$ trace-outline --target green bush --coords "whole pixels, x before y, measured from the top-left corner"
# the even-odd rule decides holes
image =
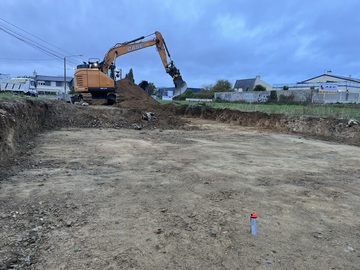
[[[214,97],[214,91],[203,90],[201,91],[195,95],[196,98],[205,99],[213,99]]]
[[[194,98],[195,96],[195,95],[191,89],[187,89],[184,93],[173,98],[173,100],[185,100],[187,98]]]
[[[258,85],[255,86],[253,90],[254,91],[266,91],[266,87],[263,86],[258,84]]]

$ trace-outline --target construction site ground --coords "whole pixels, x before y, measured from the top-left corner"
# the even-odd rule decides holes
[[[0,102],[0,269],[360,269],[360,187],[359,183],[360,163],[360,129],[358,125],[349,125],[348,119],[326,119],[242,112],[198,106],[192,107],[168,105],[160,105],[135,85],[123,80],[119,97],[122,101],[114,106],[93,105],[79,106],[58,101],[48,101],[32,99],[5,99]],[[250,234],[250,214],[257,211],[257,235]]]

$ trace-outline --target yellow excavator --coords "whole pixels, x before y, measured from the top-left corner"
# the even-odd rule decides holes
[[[165,41],[160,32],[157,31],[147,36],[142,36],[133,40],[117,44],[108,50],[102,62],[89,60],[88,63],[85,62],[77,67],[74,74],[74,86],[77,99],[82,99],[84,94],[91,94],[91,99],[107,99],[107,104],[112,104],[116,103],[116,80],[117,74],[115,64],[116,58],[122,55],[146,48],[155,45],[160,57],[166,72],[172,77],[175,87],[175,91],[174,95],[182,94],[187,88],[187,84],[183,80],[179,70],[171,59],[169,51],[166,45]],[[147,38],[150,36],[154,36],[151,38]]]

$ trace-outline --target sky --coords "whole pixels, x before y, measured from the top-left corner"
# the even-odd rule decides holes
[[[159,31],[163,35],[172,59],[189,87],[199,88],[213,84],[218,80],[227,80],[234,84],[236,80],[254,78],[258,75],[266,82],[272,84],[287,84],[299,82],[325,73],[330,69],[334,75],[360,77],[360,35],[357,28],[360,24],[360,1],[356,0],[309,1],[299,0],[181,0],[47,0],[1,0],[0,27],[0,74],[8,74],[12,77],[30,75],[35,71],[40,75],[64,76],[64,57],[66,57],[66,74],[72,76],[76,65],[93,58],[102,60],[109,49],[116,44],[127,41]],[[123,77],[132,67],[136,84],[144,80],[152,82],[158,87],[172,87],[172,79],[165,71],[155,47],[149,47],[135,52],[120,56],[116,60],[116,67],[122,71]],[[52,50],[49,55],[28,44],[30,39],[41,46]]]

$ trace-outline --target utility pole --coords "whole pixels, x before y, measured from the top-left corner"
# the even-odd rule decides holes
[[[66,90],[67,92],[66,85],[67,82],[66,77],[66,57],[64,57],[64,100],[66,103]]]

